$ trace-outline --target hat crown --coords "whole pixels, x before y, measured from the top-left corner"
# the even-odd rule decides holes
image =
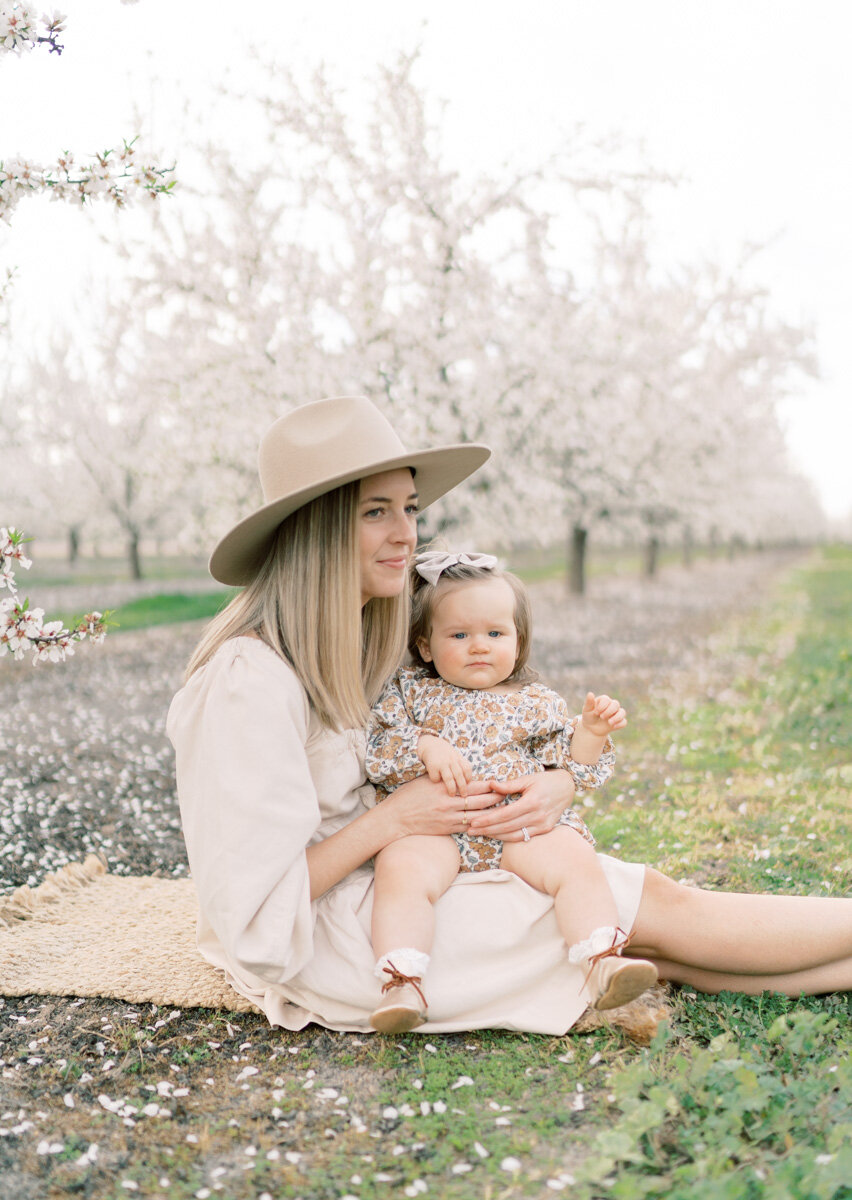
[[[405,454],[406,449],[389,423],[368,398],[358,396],[332,398],[301,405],[277,420],[264,435],[259,448],[259,473],[265,503],[269,503],[284,495],[312,487],[317,481],[362,470],[367,474],[374,473],[370,467],[384,459],[393,459]]]

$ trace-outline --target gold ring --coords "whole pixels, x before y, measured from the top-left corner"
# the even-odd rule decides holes
[[[462,817],[462,823],[464,827],[467,827],[469,822],[468,823],[468,818],[465,814]]]
[[[464,811],[466,814],[468,807],[468,799],[466,795],[463,799],[464,799]]]

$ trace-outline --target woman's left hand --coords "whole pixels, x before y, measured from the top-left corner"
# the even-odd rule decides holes
[[[470,817],[469,833],[496,838],[505,841],[524,841],[523,829],[531,837],[551,831],[556,825],[563,811],[572,805],[576,788],[571,773],[561,769],[552,769],[501,782],[489,782],[490,790],[504,795],[518,794],[518,799],[510,804],[484,810]]]

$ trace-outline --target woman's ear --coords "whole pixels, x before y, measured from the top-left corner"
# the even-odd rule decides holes
[[[424,662],[432,662],[432,655],[430,650],[428,641],[424,638],[417,639],[417,646],[420,656]]]

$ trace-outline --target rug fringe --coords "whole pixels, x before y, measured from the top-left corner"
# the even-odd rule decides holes
[[[83,862],[71,862],[48,876],[35,889],[23,884],[4,899],[0,899],[0,928],[7,928],[15,923],[33,918],[44,907],[60,898],[64,893],[87,886],[107,872],[107,864],[98,854],[89,854]]]

